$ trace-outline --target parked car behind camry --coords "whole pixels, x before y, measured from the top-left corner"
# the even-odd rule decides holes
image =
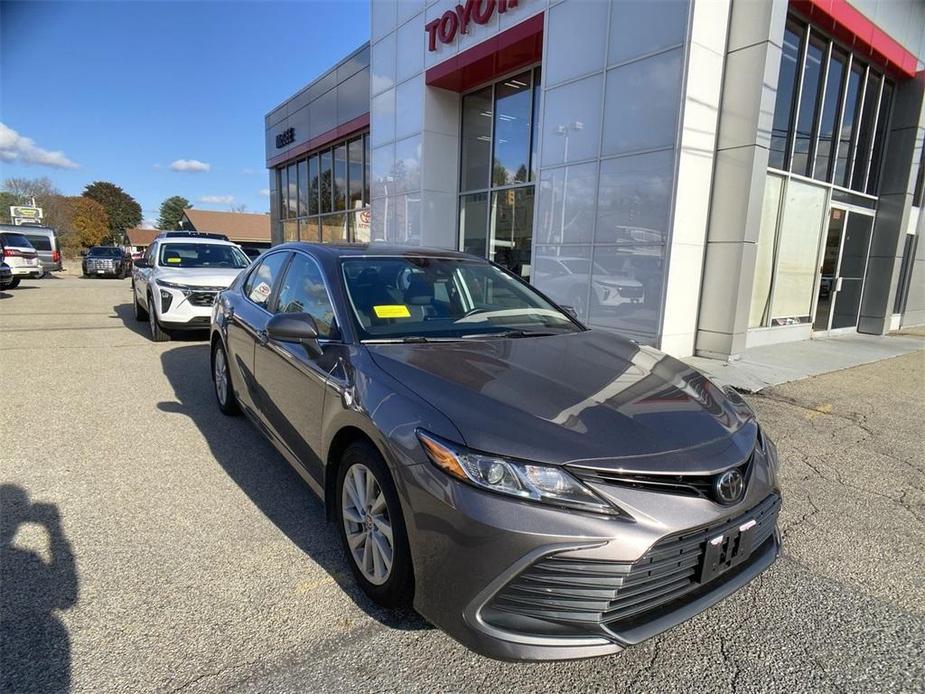
[[[123,279],[131,274],[132,265],[130,257],[120,247],[108,246],[95,246],[88,250],[82,261],[82,272],[85,277],[94,276]]]
[[[62,271],[62,259],[55,230],[47,227],[33,226],[20,226],[19,230],[36,250],[38,255],[39,261],[46,272]]]
[[[324,502],[329,520],[335,522],[356,581],[369,596],[385,606],[411,602],[422,615],[476,652],[502,659],[563,659],[612,654],[690,618],[749,582],[773,563],[781,547],[776,525],[781,502],[776,449],[745,402],[676,359],[614,335],[585,328],[529,285],[489,261],[454,252],[370,245],[341,247],[295,243],[272,248],[220,295],[212,311],[212,375],[218,407],[226,414],[247,413]]]
[[[0,250],[3,260],[10,268],[12,275],[12,280],[6,288],[17,288],[23,278],[40,278],[45,273],[41,265],[36,250],[20,232],[1,231],[0,236]]]

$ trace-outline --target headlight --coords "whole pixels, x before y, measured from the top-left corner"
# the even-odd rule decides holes
[[[184,296],[188,296],[194,289],[185,285],[167,282],[160,280],[156,280],[156,282],[159,286],[177,290],[184,294]]]
[[[524,499],[600,514],[621,515],[619,510],[604,501],[560,467],[527,463],[471,451],[419,430],[417,435],[430,460],[442,470],[460,480],[491,491]]]

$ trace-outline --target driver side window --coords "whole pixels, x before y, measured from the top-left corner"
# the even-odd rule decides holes
[[[319,338],[330,339],[334,330],[334,311],[319,268],[313,260],[299,254],[295,254],[280,287],[276,313],[309,313],[315,321]]]

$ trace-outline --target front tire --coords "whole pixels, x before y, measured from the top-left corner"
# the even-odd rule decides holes
[[[139,322],[143,322],[149,319],[148,311],[142,307],[138,299],[134,286],[133,285],[132,291],[133,295],[134,313],[135,320]]]
[[[212,352],[212,377],[215,395],[220,411],[227,416],[235,416],[240,414],[240,408],[233,390],[227,356],[226,352],[221,342],[217,342]]]
[[[154,342],[167,342],[170,338],[169,334],[162,328],[157,318],[152,296],[149,293],[148,300],[148,318],[151,340]]]
[[[343,548],[358,584],[373,601],[387,607],[409,604],[413,596],[413,567],[399,499],[390,473],[382,457],[371,443],[360,441],[349,446],[343,454],[338,472],[336,501],[338,509],[338,526]]]
[[[18,287],[20,283],[21,279],[19,278],[15,278],[4,288],[7,289],[14,289]]]

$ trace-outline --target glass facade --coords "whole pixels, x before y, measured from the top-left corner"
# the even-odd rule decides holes
[[[278,201],[284,241],[335,242],[365,242],[369,240],[369,136],[365,134],[335,144],[295,163],[276,169]]]
[[[537,138],[536,127],[541,70],[535,67],[465,95],[462,100],[459,219],[459,247],[466,252],[487,257],[526,279],[530,280],[533,230],[534,186],[538,164],[536,160]]]
[[[786,25],[770,144],[769,167],[813,178],[869,195],[876,195],[893,91],[893,86],[884,75],[813,26],[791,16]]]

